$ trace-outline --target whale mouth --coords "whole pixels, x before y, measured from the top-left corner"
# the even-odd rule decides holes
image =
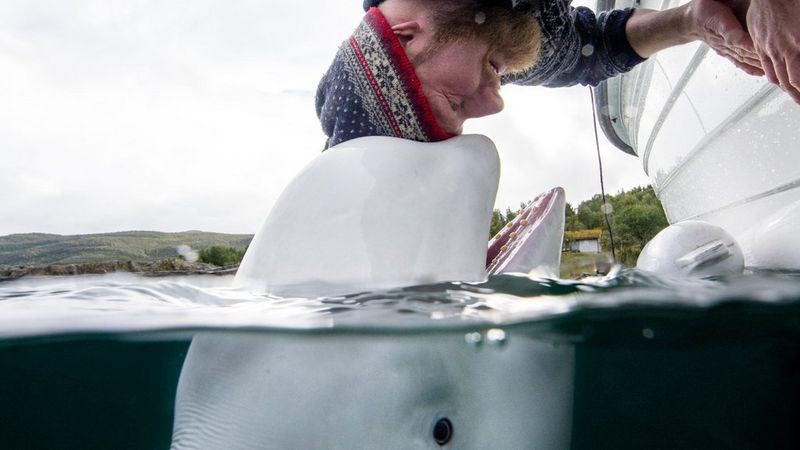
[[[441,418],[435,423],[433,430],[433,437],[435,441],[439,446],[443,446],[449,442],[452,438],[453,434],[453,426],[451,421],[447,418]]]

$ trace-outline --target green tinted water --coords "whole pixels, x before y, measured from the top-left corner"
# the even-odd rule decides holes
[[[444,284],[326,299],[272,299],[215,288],[197,288],[198,282],[95,278],[38,281],[0,285],[0,324],[4,338],[0,343],[0,447],[14,449],[147,449],[170,448],[177,382],[192,334],[199,329],[221,333],[239,329],[266,336],[312,336],[316,339],[370,340],[378,336],[412,336],[433,342],[455,336],[467,345],[489,345],[489,330],[500,330],[512,344],[516,336],[530,336],[552,345],[574,347],[571,449],[678,448],[800,448],[796,427],[800,414],[800,280],[792,275],[765,274],[728,280],[690,282],[658,279],[632,271],[590,283],[562,282],[503,276],[479,285]]]

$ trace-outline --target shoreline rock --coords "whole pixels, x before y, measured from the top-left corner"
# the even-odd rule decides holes
[[[132,273],[147,276],[203,275],[231,275],[236,273],[239,265],[222,267],[201,263],[190,263],[180,258],[168,258],[163,260],[143,262],[137,261],[112,261],[95,263],[56,264],[37,266],[0,266],[0,282],[14,280],[28,276],[66,276],[117,273]]]

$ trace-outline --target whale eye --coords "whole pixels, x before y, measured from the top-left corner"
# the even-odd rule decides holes
[[[433,430],[433,437],[435,441],[438,445],[442,446],[448,443],[451,439],[453,435],[453,426],[449,419],[445,418],[441,418],[435,423]]]

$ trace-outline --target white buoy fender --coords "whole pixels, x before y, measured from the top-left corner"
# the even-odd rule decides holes
[[[423,143],[387,137],[366,137],[345,142],[322,153],[298,174],[275,203],[266,220],[250,245],[236,276],[235,286],[282,296],[320,296],[454,280],[479,281],[485,278],[486,242],[499,179],[499,161],[495,145],[485,136],[465,135],[435,143]]]
[[[741,248],[732,236],[720,227],[703,221],[689,220],[673,224],[661,231],[644,247],[637,261],[637,268],[665,275],[677,275],[701,277],[741,274],[744,268],[744,260]]]

